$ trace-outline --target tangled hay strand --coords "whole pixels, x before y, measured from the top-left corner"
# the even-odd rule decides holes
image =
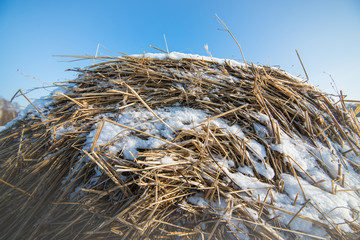
[[[62,83],[62,91],[58,90],[19,117],[0,134],[1,184],[0,209],[2,213],[1,239],[179,239],[292,239],[298,237],[321,239],[355,239],[360,229],[358,218],[359,210],[360,166],[359,123],[354,114],[346,109],[343,98],[337,105],[323,93],[306,83],[280,70],[265,66],[243,65],[228,61],[194,58],[190,56],[172,57],[152,58],[145,56],[102,57],[102,61],[85,69],[78,69],[78,78]]]

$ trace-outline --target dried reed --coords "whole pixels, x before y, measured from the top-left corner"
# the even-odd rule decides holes
[[[95,57],[103,61],[83,69],[78,69],[79,77],[61,84],[69,91],[50,96],[53,102],[43,109],[37,108],[0,133],[0,185],[1,239],[216,239],[236,239],[245,235],[255,239],[272,239],[293,238],[297,235],[322,239],[317,236],[289,229],[296,217],[326,230],[332,238],[353,238],[357,236],[342,231],[329,219],[321,221],[302,215],[302,211],[311,200],[307,198],[298,178],[310,178],[315,187],[318,183],[298,162],[274,150],[270,145],[281,143],[280,130],[291,136],[300,136],[316,147],[317,141],[331,148],[331,143],[348,144],[351,148],[348,153],[359,155],[359,125],[355,117],[332,102],[326,95],[305,82],[300,81],[280,70],[265,66],[248,65],[244,67],[234,66],[227,62],[223,65],[211,61],[188,59],[151,59],[143,57],[124,56],[119,58],[105,57]],[[121,153],[114,155],[107,150],[109,144],[98,146],[97,142],[105,122],[119,125],[135,135],[162,140],[164,145],[156,149],[142,149],[134,159],[125,159]],[[200,125],[204,131],[177,129],[167,125],[153,110],[162,107],[172,106],[176,103],[208,112],[211,118]],[[129,108],[147,109],[177,135],[172,141],[148,133],[138,128],[122,125],[116,122],[118,114]],[[247,138],[256,140],[266,148],[267,162],[274,170],[275,174],[271,180],[258,173],[252,156],[257,154],[244,140],[211,124],[210,120],[221,118],[242,128]],[[216,156],[235,161],[235,168],[249,166],[259,181],[270,185],[265,196],[256,196],[251,189],[242,189],[224,168],[224,163],[217,161]],[[302,195],[306,201],[298,211],[292,212],[275,206],[273,192],[282,192],[286,183],[280,177],[284,172],[296,177],[303,193],[297,193],[293,206],[299,202]],[[189,196],[201,196],[211,204],[200,206],[187,201]],[[264,125],[269,131],[269,136],[258,136],[253,123]],[[86,151],[87,134],[97,127],[97,131],[90,148]],[[276,221],[280,213],[292,216],[287,225]],[[168,155],[174,160],[175,164],[162,164],[160,159]],[[259,117],[259,113],[267,115],[271,123],[268,127]],[[358,232],[359,223],[355,220],[346,224]],[[360,171],[359,165],[348,160],[344,165],[350,165]],[[341,173],[331,178],[340,183]],[[228,204],[222,209],[218,203],[225,200]],[[62,133],[61,128],[73,129]],[[360,191],[358,189],[336,191]],[[94,57],[76,56],[90,59]],[[101,114],[108,117],[97,118]],[[257,213],[255,218],[252,211]]]

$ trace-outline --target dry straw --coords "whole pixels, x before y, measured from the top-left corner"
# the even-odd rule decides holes
[[[151,59],[143,57],[124,56],[119,58],[97,57],[101,62],[79,71],[79,76],[74,80],[63,83],[64,93],[55,93],[49,97],[54,101],[43,109],[32,110],[23,118],[16,121],[8,128],[0,133],[1,179],[0,187],[1,239],[238,239],[245,235],[255,239],[276,239],[302,237],[323,238],[307,233],[291,230],[291,223],[298,218],[323,228],[332,237],[337,239],[356,238],[356,234],[343,232],[325,213],[322,221],[302,215],[303,208],[311,206],[320,211],[307,197],[297,177],[312,176],[296,161],[274,150],[270,145],[281,143],[280,130],[291,136],[300,136],[316,147],[317,140],[331,148],[331,142],[350,145],[349,153],[359,155],[359,124],[356,118],[343,107],[335,104],[323,93],[306,83],[298,80],[279,70],[265,66],[234,66],[227,62],[222,65],[211,61],[188,59]],[[134,135],[162,140],[165,145],[156,149],[141,149],[135,160],[125,159],[121,153],[115,155],[110,153],[106,145],[96,145],[105,123],[111,123],[127,129]],[[201,124],[203,131],[175,129],[165,123],[153,110],[161,107],[172,106],[176,103],[192,108],[204,110],[213,117]],[[136,128],[117,123],[117,115],[130,108],[148,109],[176,135],[175,139],[167,140]],[[259,174],[248,152],[254,152],[244,140],[211,124],[210,119],[222,118],[230,123],[240,125],[248,139],[253,139],[264,145],[267,153],[266,162],[274,169],[275,175],[271,180]],[[249,166],[259,180],[270,185],[264,196],[255,196],[252,189],[241,189],[223,168],[224,164],[215,160],[215,156],[234,160],[236,167]],[[301,208],[294,212],[274,206],[274,193],[283,191],[286,183],[280,177],[284,172],[296,176],[301,189],[293,204],[297,204],[302,196],[305,200]],[[253,124],[264,124],[259,118],[259,113],[266,114],[270,120],[269,131],[266,141],[256,133]],[[212,204],[202,206],[186,201],[189,197],[199,195]],[[96,128],[96,133],[90,149],[85,149],[88,133]],[[346,179],[339,168],[339,175],[331,176],[336,186]],[[168,155],[174,160],[175,164],[162,164],[159,160]],[[287,224],[281,224],[277,219],[285,214],[292,216]],[[360,230],[356,219],[352,222],[346,222],[355,232]],[[345,160],[344,165],[350,165],[359,172],[360,168],[355,162]],[[227,205],[222,209],[215,204],[226,198]],[[63,127],[72,131],[55,133]],[[101,172],[94,183],[94,176],[97,171]],[[320,184],[313,179],[313,186]],[[107,117],[99,119],[100,114]]]

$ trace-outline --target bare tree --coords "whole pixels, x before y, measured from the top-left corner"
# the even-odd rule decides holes
[[[10,102],[3,98],[0,98],[0,126],[2,126],[13,119],[18,115],[18,111],[19,107],[16,103],[14,104]]]

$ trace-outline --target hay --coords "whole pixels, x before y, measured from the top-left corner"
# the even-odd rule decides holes
[[[96,57],[102,61],[85,69],[77,69],[79,78],[62,83],[63,92],[59,90],[20,117],[0,133],[1,179],[0,189],[1,239],[179,239],[277,239],[302,237],[320,239],[330,238],[345,239],[356,238],[358,232],[359,190],[351,183],[355,178],[359,179],[360,167],[359,123],[354,114],[345,108],[344,98],[337,105],[323,93],[310,85],[280,70],[265,66],[243,65],[228,61],[220,62],[215,59],[195,59],[191,57],[160,59],[136,56],[124,56],[119,58]],[[315,188],[329,197],[350,196],[355,202],[349,210],[352,214],[351,219],[334,219],[333,213],[346,207],[340,204],[328,212],[313,196],[310,190]],[[206,118],[198,121],[178,123],[184,128],[172,126],[163,113],[182,107],[206,114]],[[311,169],[282,148],[283,141],[293,139],[307,146],[307,155],[314,161]],[[145,141],[158,141],[157,147],[139,147],[129,152],[124,144],[135,138]],[[127,114],[138,113],[139,118],[130,119],[128,125],[121,120]],[[113,139],[104,142],[104,134],[109,133],[108,129],[113,129]],[[325,179],[319,179],[309,170],[319,170]],[[287,186],[291,186],[297,194],[291,195]],[[150,126],[161,126],[161,131],[156,131]],[[308,231],[300,228],[301,223],[309,227]],[[326,153],[334,162],[326,161]],[[241,129],[242,134],[237,133],[233,128]]]

